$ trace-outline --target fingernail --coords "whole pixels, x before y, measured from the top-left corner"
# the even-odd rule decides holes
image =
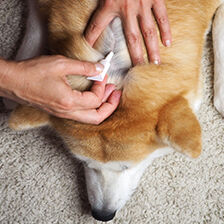
[[[167,40],[165,41],[166,47],[170,47],[171,45],[171,41],[169,40]]]
[[[99,72],[103,72],[104,68],[104,66],[102,64],[98,63],[96,65],[95,63],[96,71]]]
[[[156,65],[159,65],[159,60],[155,60],[152,62]]]

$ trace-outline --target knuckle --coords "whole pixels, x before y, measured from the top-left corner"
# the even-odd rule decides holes
[[[102,30],[102,28],[103,28],[101,24],[95,21],[93,21],[93,22],[90,26],[90,31],[92,32],[96,32]]]
[[[99,108],[102,104],[102,97],[100,97],[95,94],[93,95],[92,95],[91,99],[89,99],[91,103],[91,107],[95,109]]]
[[[62,97],[60,100],[59,105],[60,103],[60,107],[66,111],[68,111],[72,110],[73,106],[73,101],[72,97]]]
[[[140,0],[139,3],[141,8],[144,8],[145,5],[145,1],[144,0]]]
[[[149,39],[147,38],[152,39],[156,36],[156,32],[155,28],[150,28],[143,30],[143,34],[144,38],[145,38]]]
[[[168,22],[168,20],[166,16],[161,16],[157,19],[158,21],[158,23],[164,25],[162,24],[167,24]]]
[[[93,121],[93,124],[98,125],[102,122],[102,118],[100,116],[96,116]]]
[[[56,60],[56,67],[61,70],[64,70],[66,67],[66,61],[64,57],[60,56],[55,56],[57,57]]]
[[[123,1],[121,5],[121,9],[124,15],[127,15],[129,11],[129,6],[127,1]]]
[[[139,43],[140,39],[139,35],[138,35],[134,33],[128,33],[127,36],[127,40],[129,45],[134,45],[138,43]]]
[[[98,98],[97,98],[95,103],[95,107],[98,108],[102,105],[102,100]]]
[[[90,72],[90,71],[89,67],[86,63],[82,62],[82,67],[85,74],[91,73]]]

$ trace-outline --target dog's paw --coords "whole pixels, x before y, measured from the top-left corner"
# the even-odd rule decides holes
[[[35,128],[49,125],[49,115],[46,113],[35,108],[23,105],[20,105],[12,112],[9,118],[8,124],[11,129],[18,131],[27,130]]]
[[[196,147],[192,149],[187,149],[189,150],[184,151],[184,155],[185,154],[191,158],[197,158],[201,155],[202,149],[201,143],[198,143]]]

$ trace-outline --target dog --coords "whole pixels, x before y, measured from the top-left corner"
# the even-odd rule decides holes
[[[109,118],[99,125],[90,125],[51,116],[37,109],[27,106],[19,106],[12,113],[9,119],[9,126],[16,131],[45,126],[50,126],[60,135],[72,153],[83,162],[85,169],[85,174],[88,196],[94,218],[103,221],[108,221],[114,218],[116,212],[123,207],[135,189],[146,167],[150,165],[155,158],[162,156],[175,150],[193,158],[200,156],[202,146],[200,125],[195,115],[200,106],[202,94],[202,84],[200,74],[200,64],[205,36],[208,30],[214,15],[213,28],[213,34],[215,65],[215,92],[214,103],[217,109],[223,114],[224,108],[223,90],[224,54],[224,40],[222,40],[224,32],[224,5],[222,0],[166,0],[167,9],[172,30],[173,42],[172,47],[166,48],[160,44],[161,65],[155,65],[147,62],[147,55],[145,50],[145,64],[132,67],[120,18],[115,18],[106,29],[97,41],[93,48],[88,45],[83,35],[88,23],[98,4],[98,0],[50,0],[39,0],[40,9],[48,21],[49,47],[52,54],[61,54],[76,59],[94,62],[98,61],[111,51],[115,53],[109,72],[108,83],[114,83],[123,93],[119,107]],[[92,82],[81,76],[68,76],[68,80],[72,88],[82,91],[90,88]],[[21,55],[26,54],[25,43]]]

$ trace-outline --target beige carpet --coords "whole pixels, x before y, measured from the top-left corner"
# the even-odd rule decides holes
[[[189,159],[177,153],[171,154],[163,158],[158,159],[146,171],[136,192],[126,206],[119,212],[114,220],[108,223],[125,224],[143,224],[147,223],[154,224],[186,224],[201,223],[220,224],[224,222],[224,120],[215,110],[212,104],[213,61],[210,35],[208,39],[203,60],[203,74],[205,81],[204,100],[199,117],[203,131],[204,152],[198,160]],[[10,130],[7,125],[8,114],[1,105],[0,120],[0,223],[45,224],[91,224],[97,222],[92,219],[86,193],[82,166],[73,158],[63,146],[62,142],[52,133],[46,129],[42,129],[18,133]],[[22,32],[23,19],[25,14],[23,0],[0,0],[0,55],[6,58],[12,57],[18,45]]]

